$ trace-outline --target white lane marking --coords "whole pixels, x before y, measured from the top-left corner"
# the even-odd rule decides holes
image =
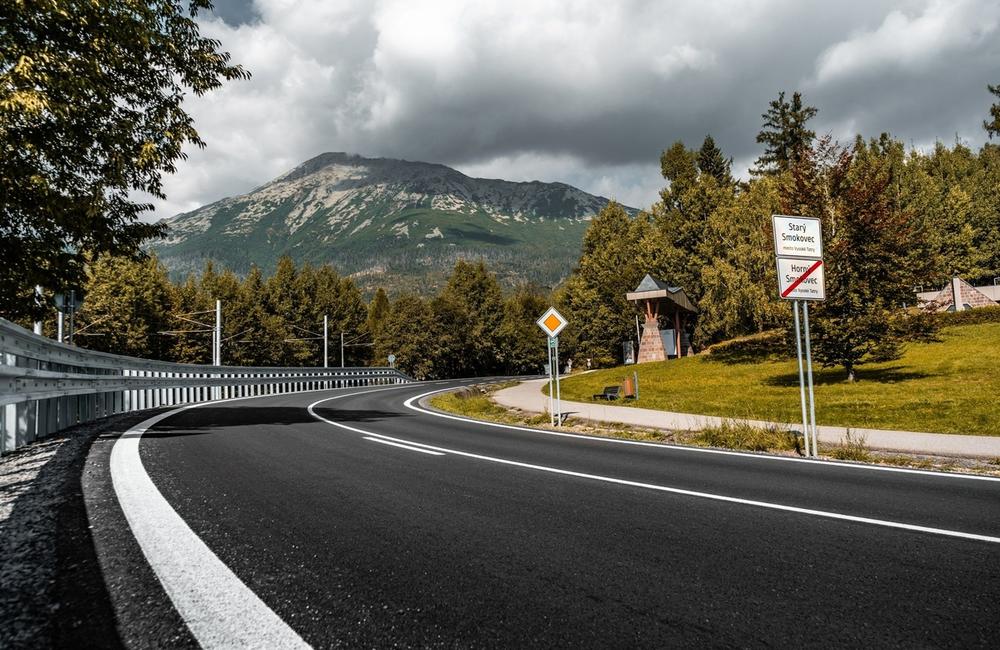
[[[139,452],[140,436],[158,423],[185,410],[228,402],[275,396],[261,395],[187,405],[145,420],[122,435],[113,446],[110,459],[110,469],[114,490],[133,534],[147,560],[174,606],[202,648],[309,648],[308,644],[241,581],[191,529],[160,493],[144,468]],[[403,384],[390,387],[352,393],[352,395],[408,387]],[[307,392],[325,392],[331,389],[321,389]]]
[[[891,472],[922,475],[938,478],[976,480],[992,482],[1000,482],[1000,477],[949,472],[944,472],[883,466],[877,465],[847,463],[817,459],[744,452],[664,443],[647,442],[563,432],[496,423],[428,410],[414,404],[425,397],[453,389],[441,389],[427,392],[404,401],[404,406],[412,410],[432,416],[485,426],[604,443],[621,444],[655,448],[668,451],[716,454],[767,461],[795,462],[839,469],[850,469]]]
[[[317,401],[307,407],[308,412],[314,417],[336,427],[357,433],[403,444],[474,459],[544,472],[645,489],[723,502],[852,522],[978,541],[1000,544],[1000,537],[984,535],[851,515],[715,494],[578,472],[477,454],[397,438],[345,425],[320,416],[315,411],[315,407],[324,402],[351,396],[344,395]],[[417,398],[411,398],[406,404]]]
[[[402,444],[391,441],[373,437],[367,436],[363,439],[365,440],[378,443],[425,454],[437,456],[441,456],[445,455],[444,453],[415,447]]]

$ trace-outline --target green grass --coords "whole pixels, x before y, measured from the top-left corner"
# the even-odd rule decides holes
[[[1000,436],[1000,322],[947,327],[941,331],[938,342],[909,345],[900,360],[860,367],[855,384],[846,382],[842,368],[815,369],[817,422],[825,425]],[[634,372],[639,374],[640,401],[618,402],[622,405],[690,413],[794,423],[801,420],[796,361],[792,359],[776,359],[771,355],[753,359],[701,355],[671,361],[608,369],[566,378],[562,383],[562,397],[568,400],[589,401],[606,386],[619,384]]]
[[[475,386],[457,391],[438,394],[430,398],[429,402],[431,406],[440,410],[482,420],[512,424],[528,424],[533,425],[548,424],[550,415],[545,414],[536,415],[514,414],[509,410],[494,403],[490,397],[491,392],[507,387],[517,382],[510,382],[481,388]]]

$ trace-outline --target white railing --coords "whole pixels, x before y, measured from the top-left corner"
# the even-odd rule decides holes
[[[7,453],[33,441],[76,424],[119,413],[222,399],[355,386],[407,383],[414,380],[393,368],[287,368],[214,366],[161,362],[91,351],[59,343],[36,334],[0,318],[0,453]]]

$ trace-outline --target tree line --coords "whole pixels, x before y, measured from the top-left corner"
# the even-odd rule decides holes
[[[771,223],[772,213],[822,218],[825,247],[827,301],[813,305],[814,355],[825,366],[842,366],[851,381],[860,364],[897,358],[905,342],[931,336],[934,323],[913,309],[915,288],[940,289],[954,273],[970,281],[991,281],[1000,271],[1000,147],[989,142],[977,151],[957,141],[951,148],[939,142],[932,151],[907,150],[903,143],[887,134],[843,145],[826,136],[817,138],[807,123],[818,113],[796,93],[788,100],[783,92],[768,106],[757,141],[765,148],[746,182],[733,178],[730,161],[708,135],[697,150],[677,141],[661,154],[661,173],[667,183],[656,203],[631,220],[619,204],[609,204],[593,222],[585,236],[580,261],[557,297],[575,327],[567,328],[567,348],[604,366],[618,361],[622,341],[634,339],[634,313],[624,296],[648,272],[684,289],[700,308],[691,336],[699,349],[723,340],[789,326],[790,306],[778,298]],[[1000,104],[994,104],[984,127],[991,138],[1000,134]],[[999,86],[988,86],[991,93],[1000,98]]]
[[[331,266],[296,265],[289,257],[281,258],[273,275],[265,278],[256,266],[242,279],[228,269],[218,270],[210,262],[202,272],[172,283],[165,267],[154,257],[139,260],[105,254],[87,265],[83,305],[76,319],[75,343],[85,348],[139,357],[187,363],[210,364],[216,301],[222,301],[222,363],[231,366],[320,366],[324,363],[323,322],[327,318],[329,336],[328,357],[330,366],[387,365],[391,354],[397,367],[415,377],[424,379],[461,376],[541,373],[546,357],[543,335],[533,323],[549,304],[544,291],[527,283],[505,294],[496,278],[482,262],[458,261],[438,295],[428,297],[404,292],[391,300],[381,287],[367,301],[351,278],[342,276]],[[46,333],[54,336],[55,324],[51,317],[45,323]],[[342,334],[344,359],[340,359]]]

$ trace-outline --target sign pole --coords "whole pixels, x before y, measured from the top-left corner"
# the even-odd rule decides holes
[[[812,448],[814,456],[818,456],[817,429],[815,411],[815,407],[811,350],[808,301],[803,301],[805,345],[810,412],[810,422],[812,437]]]
[[[555,367],[554,371],[555,375],[556,397],[556,414],[557,412],[556,426],[561,426],[562,424],[560,378],[559,358],[558,337],[554,337],[555,345],[554,351],[555,361]]]
[[[800,394],[802,421],[803,425],[804,451],[806,457],[810,456],[810,434],[807,421],[807,412],[802,347],[801,333],[799,311],[799,301],[795,300],[793,303],[797,357],[800,388]]]
[[[553,373],[552,369],[553,363],[553,347],[548,344],[548,361],[547,366],[549,382],[549,403],[550,425],[554,426],[555,423],[554,418],[555,414],[554,407],[554,396]]]
[[[554,426],[561,426],[561,401],[559,375],[558,346],[558,336],[568,322],[554,307],[550,307],[536,322],[539,327],[547,336],[548,359],[549,401],[550,423]]]

